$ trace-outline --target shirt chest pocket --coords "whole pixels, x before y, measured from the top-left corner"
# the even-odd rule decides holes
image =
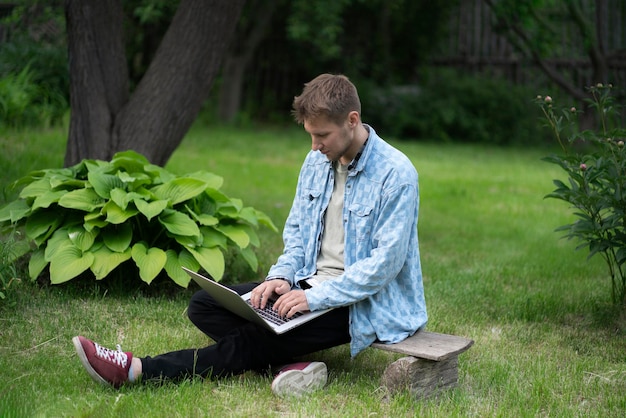
[[[302,215],[303,220],[307,221],[312,222],[319,218],[321,210],[321,205],[322,191],[315,189],[307,189],[302,195],[301,200],[302,198],[301,207],[303,208]]]
[[[373,208],[359,203],[351,203],[348,208],[348,225],[349,235],[345,237],[350,240],[349,236],[356,237],[357,242],[370,241],[374,222],[374,217],[372,213]]]

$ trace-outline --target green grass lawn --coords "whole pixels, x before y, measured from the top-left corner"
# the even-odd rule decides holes
[[[207,338],[194,328],[184,315],[191,288],[152,297],[142,290],[121,291],[119,287],[93,282],[40,287],[24,282],[13,287],[8,300],[0,305],[0,416],[189,417],[254,416],[324,417],[401,416],[454,417],[624,417],[626,406],[626,314],[611,305],[610,280],[601,258],[587,259],[587,252],[574,250],[576,243],[560,239],[553,229],[574,219],[565,203],[542,197],[552,190],[552,179],[561,175],[557,168],[540,161],[546,150],[508,149],[484,146],[390,141],[410,156],[420,175],[420,246],[431,331],[461,335],[475,340],[474,346],[459,357],[459,387],[431,400],[416,401],[406,392],[386,400],[378,379],[387,365],[400,356],[370,348],[352,360],[346,345],[318,353],[309,358],[326,362],[330,370],[327,388],[300,400],[282,400],[271,395],[270,378],[251,373],[218,381],[186,381],[181,384],[143,385],[114,390],[95,385],[80,365],[70,339],[80,333],[112,348],[116,343],[140,356],[207,344]],[[195,126],[171,159],[167,167],[178,174],[203,169],[225,177],[224,192],[267,213],[281,228],[291,204],[300,164],[311,143],[302,129],[237,129]],[[2,187],[29,170],[62,165],[65,137],[62,129],[48,132],[0,133]],[[262,276],[281,250],[281,235],[263,230],[259,273],[253,274],[236,265],[230,278],[249,280]]]

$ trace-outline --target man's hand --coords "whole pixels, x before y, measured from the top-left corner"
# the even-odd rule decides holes
[[[275,303],[273,309],[282,317],[290,318],[298,312],[304,312],[309,310],[309,306],[305,294],[304,290],[292,290],[287,293],[279,297]]]
[[[286,280],[278,279],[264,281],[252,290],[250,301],[253,307],[257,308],[264,309],[268,300],[275,294],[278,295],[282,295],[290,291],[290,284]]]

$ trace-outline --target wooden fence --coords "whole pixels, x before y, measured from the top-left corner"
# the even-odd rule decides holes
[[[460,0],[459,7],[453,12],[449,24],[449,34],[441,46],[441,52],[432,59],[433,65],[458,68],[468,72],[493,74],[502,76],[514,82],[528,84],[546,83],[547,79],[532,60],[514,48],[507,38],[494,30],[495,16],[485,0]],[[582,9],[590,22],[601,22],[596,31],[599,49],[606,55],[610,81],[617,86],[626,87],[626,0],[582,0]],[[579,87],[595,84],[597,80],[592,80],[592,66],[579,30],[572,22],[565,21],[553,30],[559,44],[544,61]]]

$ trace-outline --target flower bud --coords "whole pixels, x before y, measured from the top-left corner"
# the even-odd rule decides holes
[[[585,163],[581,163],[579,167],[581,171],[586,171],[587,169],[587,165]]]
[[[597,88],[602,88],[603,86],[603,84],[601,83],[597,83]]]
[[[620,142],[619,140],[617,144],[619,147],[623,147],[624,145],[624,141],[620,140]]]
[[[549,104],[552,103],[552,99],[551,96],[546,96],[544,100],[546,104],[547,103]]]
[[[576,113],[576,109],[575,107],[571,107],[570,110],[571,113]]]

